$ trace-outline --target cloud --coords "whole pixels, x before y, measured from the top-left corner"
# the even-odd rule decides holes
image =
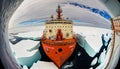
[[[110,24],[108,19],[111,17],[107,14],[108,11],[103,5],[99,4],[99,1],[93,0],[97,3],[91,2],[93,1],[83,0],[85,1],[78,0],[72,1],[74,0],[51,0],[53,1],[49,0],[46,1],[42,0],[24,0],[24,1],[15,12],[11,19],[10,20],[9,27],[12,27],[10,28],[17,26],[17,24],[18,24],[25,21],[38,20],[45,20],[49,19],[52,14],[53,14],[55,18],[56,14],[56,9],[58,4],[60,4],[63,10],[63,12],[64,18],[69,17],[71,18],[69,19],[76,20],[80,20],[80,21],[92,24],[98,25],[103,24],[103,25]],[[104,9],[105,10],[100,10],[100,9]],[[106,11],[107,10],[107,12]]]

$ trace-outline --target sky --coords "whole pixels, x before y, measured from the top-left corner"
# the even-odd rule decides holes
[[[68,17],[72,20],[80,20],[78,21],[88,23],[92,25],[92,24],[98,26],[96,25],[101,25],[99,26],[104,28],[107,27],[109,28],[110,26],[110,19],[112,15],[111,14],[107,8],[100,2],[99,1],[99,0],[73,0],[75,1],[71,0],[51,0],[53,1],[49,0],[24,0],[23,2],[14,13],[11,19],[10,20],[9,24],[9,28],[13,28],[17,26],[20,23],[25,22],[29,23],[28,22],[36,20],[45,20],[50,19],[50,16],[53,15],[54,15],[55,18],[56,16],[56,9],[58,5],[59,4],[60,4],[62,9],[63,9],[63,14],[62,12],[64,18]]]

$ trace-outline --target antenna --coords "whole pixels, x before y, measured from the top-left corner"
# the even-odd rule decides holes
[[[56,8],[57,15],[57,19],[61,19],[61,18],[62,14],[61,16],[62,10],[60,6],[59,4],[57,10]]]

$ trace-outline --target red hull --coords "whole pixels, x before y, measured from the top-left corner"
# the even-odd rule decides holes
[[[65,39],[67,40],[58,41],[46,40],[42,40],[42,44],[44,51],[49,58],[58,66],[59,69],[63,63],[70,57],[74,50],[76,46],[76,39]]]

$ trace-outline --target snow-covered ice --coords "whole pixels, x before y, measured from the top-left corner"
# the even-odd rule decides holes
[[[112,30],[108,29],[100,28],[93,27],[79,26],[74,26],[73,31],[74,29],[74,32],[79,34],[83,36],[85,40],[84,43],[84,48],[86,51],[90,56],[94,56],[95,54],[96,53],[97,53],[102,45],[102,41],[101,38],[102,34],[107,34],[108,32],[110,38],[110,35],[112,35],[111,32],[112,34]]]
[[[91,66],[92,66],[96,64],[98,59],[97,58],[97,57],[92,61]]]
[[[17,57],[17,58],[22,57],[27,57],[31,56],[36,52],[39,50],[35,50],[30,52],[28,50],[32,48],[38,44],[40,42],[29,40],[23,40],[21,41],[15,45],[11,47],[14,49],[14,50]]]
[[[53,63],[49,62],[45,62],[39,61],[36,63],[36,59],[34,58],[40,59],[40,53],[38,54],[39,50],[38,52],[38,49],[31,51],[27,51],[34,47],[38,44],[39,44],[39,41],[27,40],[23,40],[18,43],[14,45],[11,44],[11,47],[12,49],[15,53],[16,58],[21,65],[31,66],[32,65],[31,69],[37,69],[42,67],[42,69],[57,69],[57,68]],[[112,35],[111,32],[112,34],[112,30],[108,29],[100,28],[93,27],[81,26],[74,26],[73,31],[74,29],[74,32],[81,35],[81,37],[82,37],[84,38],[80,40],[83,40],[84,43],[80,45],[85,45],[83,46],[82,46],[89,55],[89,56],[93,57],[100,49],[102,45],[102,41],[101,38],[102,34],[106,34],[109,33],[107,34]],[[42,32],[44,28],[42,25],[41,27],[36,29],[37,28],[33,27],[32,28],[34,31],[31,30],[31,28],[26,28],[25,30],[25,27],[23,31],[23,29],[16,29],[16,32],[14,33],[19,33],[14,36],[25,37],[40,37],[42,34]],[[104,62],[103,59],[106,56],[100,57],[99,61],[100,60],[102,62]],[[97,59],[95,59],[92,64],[92,65],[95,64],[96,60]],[[36,51],[38,56],[39,54],[39,56],[33,57],[36,53]],[[106,35],[106,41],[108,37]],[[32,59],[30,58],[28,57],[32,57]],[[32,62],[32,64],[29,63]],[[11,31],[10,33],[12,33]],[[104,52],[103,53],[104,55]]]
[[[25,40],[23,40],[18,43],[14,45],[11,45],[11,46],[13,53],[15,56],[17,60],[20,65],[25,65],[30,66],[39,59],[40,59],[40,55],[41,56],[38,49],[32,51],[28,51],[37,45],[38,43],[39,45],[39,41]]]
[[[56,65],[55,66],[53,62],[49,62],[39,61],[38,62],[33,64],[33,66],[29,69],[58,69]]]

